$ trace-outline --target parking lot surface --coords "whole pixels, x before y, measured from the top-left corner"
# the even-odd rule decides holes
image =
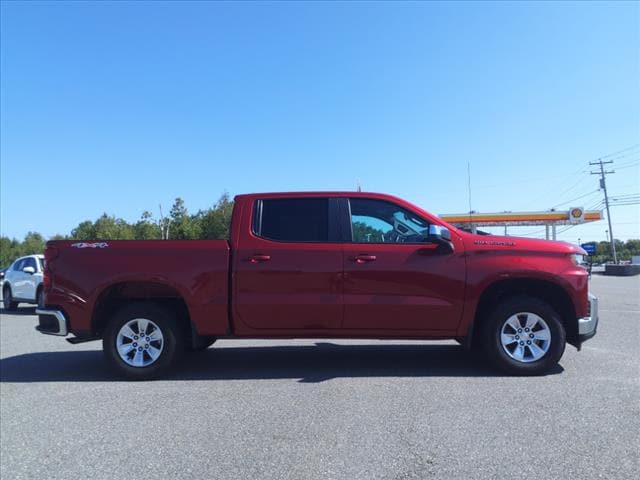
[[[117,380],[106,368],[99,341],[73,346],[60,338],[41,335],[34,330],[37,320],[31,307],[0,316],[0,475],[4,480],[25,478],[48,479],[120,478],[267,479],[453,479],[526,478],[549,479],[634,478],[640,469],[640,277],[606,277],[594,275],[591,288],[601,300],[599,333],[578,352],[569,345],[558,369],[548,376],[527,378],[501,376],[451,342],[344,341],[340,340],[294,341],[220,341],[206,351],[189,355],[171,378],[153,382],[131,383]]]

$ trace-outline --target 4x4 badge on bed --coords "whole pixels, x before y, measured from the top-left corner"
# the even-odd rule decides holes
[[[97,242],[89,243],[83,242],[79,242],[77,243],[71,244],[71,247],[80,248],[104,248],[108,247],[108,243],[104,242]]]

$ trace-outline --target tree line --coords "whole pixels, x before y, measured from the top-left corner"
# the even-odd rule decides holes
[[[137,222],[130,223],[123,219],[105,213],[94,221],[88,220],[82,222],[67,235],[55,235],[48,240],[61,240],[70,239],[87,241],[94,240],[147,240],[160,239],[183,240],[208,239],[228,239],[233,203],[228,194],[224,193],[212,207],[190,214],[182,198],[176,198],[167,217],[161,214],[158,218],[148,211],[144,211]],[[43,253],[46,240],[39,232],[28,232],[23,241],[4,236],[0,237],[0,268],[6,267],[18,257],[31,254]]]
[[[617,257],[619,261],[627,261],[631,260],[631,257],[640,255],[640,239],[630,239],[625,242],[617,239],[614,239]],[[596,250],[594,255],[587,257],[587,262],[598,263],[605,263],[613,260],[609,241],[602,241],[600,242],[596,242]]]
[[[163,239],[183,240],[196,239],[228,239],[233,203],[228,194],[224,193],[212,207],[190,214],[182,198],[176,198],[167,217],[162,214],[157,219],[150,211],[144,211],[137,222],[130,223],[123,219],[105,213],[94,221],[87,220],[82,222],[67,235],[54,235],[50,240],[73,239],[86,241],[97,240],[140,240]],[[0,236],[0,268],[8,266],[12,261],[21,256],[43,252],[46,240],[39,232],[29,232],[22,241]],[[640,255],[640,239],[631,239],[624,242],[615,239],[618,258],[623,261],[629,261],[633,255]],[[603,263],[611,260],[609,242],[603,241],[596,244],[596,253],[589,260],[595,263]],[[376,231],[368,231],[365,224],[356,230],[362,235],[379,233]]]

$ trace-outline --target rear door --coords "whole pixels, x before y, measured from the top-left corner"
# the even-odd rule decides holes
[[[344,252],[345,300],[344,329],[368,330],[387,333],[390,337],[408,331],[451,331],[456,329],[461,319],[465,286],[465,261],[461,241],[455,253],[442,253],[436,249],[437,245],[427,242],[425,236],[429,226],[429,221],[412,212],[389,201],[364,198],[354,198],[349,201],[349,215],[351,227],[351,242],[346,244]]]
[[[251,224],[251,231],[243,232],[238,236],[238,245],[234,255],[234,301],[236,329],[238,333],[254,330],[323,330],[338,329],[342,321],[342,248],[336,228],[337,212],[337,200],[325,197],[307,197],[273,198],[255,199],[250,214],[250,221],[243,221],[241,225]]]

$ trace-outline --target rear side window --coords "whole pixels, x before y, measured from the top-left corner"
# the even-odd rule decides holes
[[[257,235],[268,239],[285,242],[328,242],[329,236],[329,200],[325,198],[294,198],[290,199],[270,199],[259,201],[256,210],[256,221],[254,225],[254,231]]]

